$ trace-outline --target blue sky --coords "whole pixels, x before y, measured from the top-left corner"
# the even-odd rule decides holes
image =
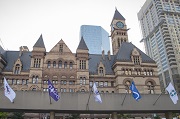
[[[142,38],[140,29],[140,25],[137,16],[137,14],[145,2],[145,0],[74,0],[76,1],[70,0],[0,0],[0,38],[2,42],[0,43],[4,49],[9,50],[19,50],[19,46],[28,46],[29,50],[31,51],[38,38],[42,33],[47,53],[62,39],[63,39],[73,53],[75,53],[79,43],[79,33],[81,25],[93,25],[102,26],[110,34],[110,25],[116,8],[125,18],[127,27],[131,29],[128,31],[129,41],[131,42],[143,51],[145,51],[144,48],[143,43],[139,43]]]

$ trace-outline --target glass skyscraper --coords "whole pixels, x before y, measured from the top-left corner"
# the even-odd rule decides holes
[[[92,54],[102,54],[103,49],[105,54],[107,54],[108,51],[110,51],[110,43],[109,36],[108,32],[104,30],[101,26],[86,25],[82,25],[80,29],[80,40],[82,36],[89,50],[89,53]]]
[[[178,93],[180,93],[180,2],[179,0],[146,0],[146,1],[141,9],[138,14],[138,18],[140,22],[143,38],[141,41],[144,42],[146,52],[151,58],[155,60],[158,66],[158,72],[161,84],[165,87],[171,82],[174,83],[175,86],[179,91]]]

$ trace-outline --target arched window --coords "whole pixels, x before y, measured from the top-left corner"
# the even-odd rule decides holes
[[[67,66],[67,62],[64,63],[64,67],[66,70]]]
[[[132,71],[133,70],[129,69],[129,75],[132,75]]]
[[[83,85],[87,84],[86,83],[86,79],[87,78],[83,77]]]
[[[154,86],[152,82],[150,81],[147,82],[148,92],[150,94],[154,94]]]
[[[141,75],[141,69],[135,69],[135,74],[137,75]]]
[[[56,62],[54,60],[53,64],[53,68],[56,68]]]
[[[102,77],[104,74],[103,67],[100,67],[99,69],[99,73]]]
[[[37,84],[38,82],[38,76],[33,76],[32,78],[32,82],[33,84]]]
[[[14,74],[20,74],[20,64],[16,64]]]
[[[58,67],[61,68],[62,68],[62,61],[60,60],[58,64]]]
[[[146,70],[144,70],[144,75],[148,75],[146,73]]]
[[[71,61],[69,65],[70,69],[74,68],[73,67],[73,63]]]
[[[150,76],[153,76],[153,70],[150,70]]]
[[[50,68],[51,64],[50,60],[49,62],[48,60],[47,68]]]
[[[84,77],[80,77],[80,85],[85,85],[86,83],[86,78]]]

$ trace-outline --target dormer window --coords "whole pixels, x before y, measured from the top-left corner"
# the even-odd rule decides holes
[[[63,44],[60,44],[59,48],[59,52],[61,52],[62,54],[63,50]]]
[[[16,64],[14,74],[20,74],[20,64]]]
[[[139,56],[133,56],[133,61],[135,65],[140,65],[140,61]]]
[[[131,59],[135,66],[136,65],[140,65],[141,63],[141,56],[139,52],[136,48],[134,48],[131,55]]]
[[[101,68],[100,66],[99,71],[100,76],[103,76],[104,75],[104,71],[102,66]]]
[[[20,73],[22,69],[22,63],[20,59],[19,59],[14,63],[13,68],[13,69],[12,73],[15,74],[20,74]]]

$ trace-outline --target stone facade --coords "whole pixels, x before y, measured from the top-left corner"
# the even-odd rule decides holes
[[[50,79],[54,85],[58,92],[90,92],[93,82],[97,82],[99,93],[132,93],[129,91],[129,87],[132,81],[134,81],[140,93],[148,94],[146,93],[156,94],[161,93],[159,81],[157,73],[157,66],[155,62],[135,46],[131,43],[128,42],[128,37],[127,32],[128,30],[126,26],[124,17],[116,10],[111,24],[111,32],[113,55],[110,55],[109,51],[106,56],[103,50],[102,55],[96,54],[89,54],[88,49],[84,41],[83,36],[76,51],[76,53],[72,53],[71,51],[62,39],[47,53],[46,50],[43,39],[42,34],[39,38],[33,47],[33,51],[29,51],[26,46],[21,46],[19,51],[6,51],[1,48],[0,66],[1,76],[0,74],[1,80],[5,76],[8,82],[14,90],[20,90],[27,91],[31,90],[42,91],[48,91],[47,79]],[[118,26],[116,22],[123,22],[124,26]],[[3,79],[1,81],[1,88],[3,88]]]
[[[113,18],[111,24],[111,31],[110,36],[112,41],[112,45],[113,55],[111,55],[109,50],[106,56],[103,50],[101,54],[88,54],[89,49],[87,47],[83,37],[82,37],[78,47],[77,48],[76,53],[72,53],[69,48],[62,39],[48,52],[46,50],[43,39],[42,34],[39,38],[33,47],[33,51],[29,51],[26,46],[21,46],[19,51],[6,51],[0,47],[1,56],[0,54],[0,77],[2,80],[0,80],[0,88],[3,89],[3,79],[5,77],[10,85],[15,91],[19,90],[26,91],[48,91],[48,86],[47,82],[49,78],[54,86],[58,91],[59,93],[68,92],[89,92],[94,82],[96,82],[98,89],[101,94],[106,93],[131,93],[129,87],[133,81],[141,94],[160,94],[161,92],[159,80],[157,72],[157,66],[154,60],[153,60],[131,43],[128,42],[127,26],[126,26],[124,17],[116,10]]]

